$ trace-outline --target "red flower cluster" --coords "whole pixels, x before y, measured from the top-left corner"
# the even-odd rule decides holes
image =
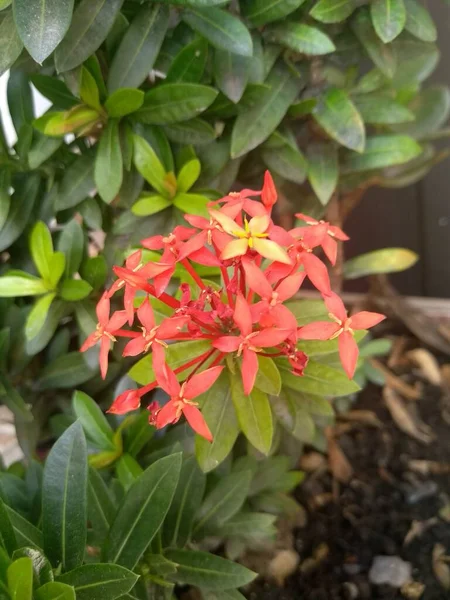
[[[119,337],[129,338],[122,356],[136,356],[151,351],[155,381],[137,390],[128,390],[117,397],[108,412],[122,414],[138,408],[144,395],[159,386],[169,394],[170,400],[161,408],[153,401],[150,405],[150,422],[160,428],[178,421],[182,414],[197,433],[211,441],[212,436],[195,399],[210,388],[219,376],[228,357],[239,359],[244,393],[251,394],[258,369],[258,356],[286,357],[295,375],[302,376],[309,358],[296,347],[299,339],[332,339],[339,336],[339,350],[343,366],[349,377],[353,377],[359,350],[353,337],[353,330],[371,327],[384,319],[382,314],[363,312],[349,318],[340,298],[332,292],[326,265],[312,252],[320,246],[333,265],[336,259],[337,240],[349,239],[340,229],[301,214],[296,215],[308,225],[287,231],[273,223],[270,212],[278,197],[271,176],[266,172],[262,191],[247,190],[230,194],[210,205],[210,219],[186,214],[190,227],[178,226],[166,237],[159,235],[143,240],[143,248],[162,251],[161,261],[142,264],[142,251],[138,250],[128,257],[124,267],[114,267],[117,279],[109,291],[105,292],[97,306],[98,326],[82,345],[81,352],[100,342],[100,365],[102,377],[107,375],[109,346]],[[297,293],[306,276],[322,294],[333,321],[312,323],[298,329],[295,317],[284,303]],[[209,340],[211,349],[173,370],[166,364],[165,353],[168,343],[198,339]],[[222,287],[214,288],[203,281],[191,263],[217,267],[222,274]],[[176,298],[166,292],[177,265],[184,267],[196,285],[182,284]],[[173,310],[173,314],[157,325],[152,306],[152,298],[157,298]],[[110,315],[110,298],[122,288],[124,292],[124,309]],[[177,374],[189,373],[180,385]],[[144,300],[136,309],[137,292]],[[137,329],[124,329],[126,322],[131,328],[137,320]],[[261,202],[250,198],[261,196]]]

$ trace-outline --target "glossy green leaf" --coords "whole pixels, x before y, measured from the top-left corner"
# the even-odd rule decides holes
[[[8,587],[10,595],[13,600],[32,600],[33,586],[33,568],[31,559],[27,557],[23,557],[16,560],[7,568],[7,577]]]
[[[172,503],[164,523],[163,534],[163,541],[164,547],[184,547],[190,539],[192,529],[195,515],[202,501],[206,482],[206,477],[198,467],[195,457],[192,456],[183,461],[179,480]]]
[[[198,215],[207,218],[209,214],[207,206],[210,201],[210,198],[199,194],[189,193],[178,193],[174,199],[174,206],[184,213]]]
[[[351,23],[353,31],[370,58],[386,77],[392,78],[395,72],[396,66],[396,56],[392,46],[384,44],[376,33],[372,23],[370,13],[368,8],[364,7],[359,9]]]
[[[308,55],[322,55],[331,53],[336,49],[331,39],[319,29],[302,23],[286,22],[282,24],[271,26],[268,30],[268,35],[270,40],[297,52]]]
[[[142,122],[150,124],[169,124],[190,119],[202,112],[212,104],[217,95],[217,91],[210,87],[202,85],[189,83],[168,83],[163,85],[156,87],[145,94],[144,104],[136,114],[137,119]]]
[[[264,454],[268,454],[271,448],[273,433],[273,428],[272,415],[269,400],[267,394],[254,387],[249,396],[245,396],[240,373],[236,373],[231,379],[231,389],[232,399],[236,412],[240,428],[246,437],[254,447]]]
[[[196,145],[207,144],[214,140],[216,136],[216,133],[213,127],[207,122],[198,118],[180,123],[175,123],[164,127],[164,130],[169,140],[181,144],[192,144]]]
[[[202,78],[205,69],[208,56],[208,44],[204,38],[198,38],[183,48],[176,56],[170,66],[165,81],[169,83],[178,83],[182,82],[189,83],[199,83]]]
[[[348,153],[345,158],[344,163],[342,168],[343,172],[360,172],[374,169],[383,168],[408,162],[421,154],[422,148],[415,140],[407,136],[399,135],[381,135],[372,137],[367,139],[365,150],[362,154]]]
[[[53,581],[47,583],[41,587],[36,591],[36,600],[75,600],[76,596],[73,587],[62,583]]]
[[[49,56],[62,40],[70,24],[74,4],[74,0],[14,0],[14,18],[18,32],[26,48],[36,62],[40,64]]]
[[[70,279],[63,281],[60,287],[59,292],[60,297],[65,300],[70,302],[75,301],[79,301],[87,297],[93,289],[91,285],[87,282],[82,280],[75,279],[73,280]]]
[[[7,275],[0,277],[0,297],[15,297],[39,295],[46,293],[48,290],[43,280],[23,272],[23,276],[18,274],[10,276]]]
[[[1,497],[0,498],[0,547],[3,546],[7,551],[11,555],[17,547],[17,542],[12,524],[11,524],[6,507]]]
[[[258,356],[258,370],[255,382],[255,387],[264,392],[271,395],[279,395],[281,388],[281,377],[278,369],[274,362],[271,358],[260,356]]]
[[[24,71],[13,69],[10,73],[7,86],[7,96],[8,106],[13,124],[17,134],[19,135],[23,126],[32,122],[34,118],[34,111],[32,94],[28,76]]]
[[[168,190],[165,183],[166,173],[165,169],[152,147],[141,137],[136,135],[135,135],[133,139],[134,141],[134,150],[133,157],[136,168],[143,177],[161,194],[167,198]]]
[[[322,96],[313,112],[314,117],[321,127],[334,139],[344,146],[361,153],[364,149],[365,141],[365,132],[364,123],[358,111],[348,95],[345,91],[337,88],[331,88]]]
[[[432,17],[431,16],[426,7],[416,0],[403,0],[406,11],[406,18],[405,29],[410,33],[419,39],[425,42],[435,42],[437,38],[437,30]]]
[[[97,110],[88,107],[84,105],[80,105],[68,113],[62,112],[49,112],[34,121],[33,125],[35,129],[48,136],[53,136],[58,137],[81,130],[87,130],[99,121],[99,115]]]
[[[259,27],[273,21],[277,21],[282,19],[293,12],[303,4],[304,0],[241,0],[240,4],[241,10],[243,15],[250,20],[255,27]]]
[[[58,251],[62,252],[66,256],[65,269],[65,274],[67,278],[78,272],[82,260],[84,248],[84,236],[82,227],[76,219],[71,219],[64,227],[60,235],[57,246]]]
[[[134,215],[141,216],[148,216],[159,212],[171,206],[172,206],[172,201],[158,194],[144,194],[146,193],[140,195],[139,199],[135,202],[131,208]]]
[[[48,137],[35,132],[35,139],[28,153],[28,162],[30,169],[34,170],[38,168],[60,148],[63,142],[63,140],[59,138]]]
[[[64,254],[60,252],[54,252],[51,258],[50,263],[49,286],[53,289],[56,287],[63,274],[65,269],[66,260]]]
[[[322,205],[326,206],[337,186],[339,174],[337,148],[332,144],[311,144],[308,148],[308,178],[312,188]]]
[[[372,21],[375,31],[382,41],[386,44],[390,42],[398,36],[402,31],[405,25],[406,19],[406,12],[403,0],[374,0],[370,6]]]
[[[61,564],[64,570],[70,570],[80,565],[83,560],[86,541],[86,515],[87,471],[87,456],[86,443],[80,422],[74,422],[56,442],[48,455],[44,469],[43,484],[43,516],[44,550],[54,566]]]
[[[144,92],[134,88],[125,88],[123,89],[118,89],[109,96],[105,103],[105,108],[108,114],[112,118],[119,118],[135,112],[142,106],[144,99]]]
[[[54,577],[52,568],[48,560],[41,551],[34,548],[24,547],[14,552],[13,561],[19,558],[28,557],[32,561],[34,585],[35,589],[49,582],[53,581]]]
[[[222,590],[245,585],[255,578],[257,574],[239,564],[210,553],[188,550],[178,550],[174,549],[165,551],[166,557],[178,565],[177,572],[170,578],[178,583],[192,585],[211,590]]]
[[[116,472],[117,476],[125,491],[127,491],[140,475],[142,474],[143,470],[138,463],[130,454],[124,453],[119,459],[116,464]]]
[[[58,73],[73,69],[81,64],[97,50],[104,40],[113,25],[124,0],[82,0],[75,9],[69,30],[55,52],[55,63]]]
[[[197,180],[200,174],[201,170],[201,165],[199,159],[192,159],[185,163],[179,172],[177,176],[177,192],[187,192],[194,184]]]
[[[172,454],[157,461],[147,468],[129,489],[112,525],[107,538],[104,549],[104,556],[107,561],[133,569],[160,527],[168,511],[178,482],[181,465],[181,454]]]
[[[179,342],[170,345],[166,350],[166,362],[173,371],[183,364],[195,358],[204,354],[209,350],[211,346],[209,340],[194,340],[196,341]],[[141,385],[146,385],[155,380],[155,377],[152,365],[152,359],[149,354],[136,363],[130,370],[128,374],[134,381]],[[184,379],[189,370],[179,374],[179,379]]]
[[[240,55],[228,50],[216,49],[214,53],[214,76],[216,84],[220,91],[233,102],[236,103],[241,99],[247,84],[251,62],[249,57]]]
[[[194,9],[193,7],[182,14],[183,20],[202,36],[207,39],[210,44],[217,48],[230,51],[243,56],[252,56],[252,40],[249,31],[242,22],[231,14],[219,8],[212,7]]]
[[[358,391],[359,387],[345,375],[343,371],[318,362],[310,359],[302,377],[298,377],[292,374],[290,365],[285,360],[281,361],[275,360],[282,376],[283,386],[301,392],[318,395],[329,396],[344,396]]]
[[[75,415],[80,422],[84,430],[87,439],[94,443],[99,449],[106,450],[114,450],[115,446],[113,440],[113,432],[101,409],[93,399],[83,392],[79,391],[75,391],[72,400],[72,404]]]
[[[119,565],[115,565],[96,563],[98,564],[87,564],[79,567],[62,576],[58,577],[58,581],[74,587],[77,600],[96,600],[100,598],[103,600],[115,600],[130,591],[134,586],[139,576]]]
[[[0,172],[0,232],[5,224],[7,219],[11,204],[10,179],[10,172],[6,169],[2,169]]]
[[[165,6],[151,3],[142,7],[133,20],[116,52],[110,68],[108,80],[108,87],[110,91],[115,91],[121,88],[138,88],[147,77],[154,64],[165,36],[169,20],[169,10]]]
[[[276,148],[263,148],[262,153],[262,157],[269,170],[280,175],[290,181],[300,184],[304,182],[306,178],[307,168],[307,164],[303,154],[294,143],[286,143]]]
[[[17,421],[30,422],[33,420],[33,416],[31,412],[31,406],[26,403],[16,388],[11,382],[7,375],[0,370],[0,382],[2,389],[0,396],[1,402],[7,406],[16,417]]]
[[[38,271],[43,278],[48,280],[50,275],[50,263],[53,252],[53,245],[50,231],[43,221],[38,221],[33,228],[30,237],[30,252],[34,263]]]
[[[64,302],[62,302],[58,299],[55,299],[51,305],[44,325],[36,337],[31,340],[27,340],[26,345],[26,353],[30,356],[34,356],[44,348],[45,348],[55,333],[56,330],[60,323],[61,319],[65,314],[66,307]]]
[[[123,162],[119,132],[119,121],[110,119],[100,139],[96,156],[95,165],[94,177],[98,192],[101,198],[108,204],[112,202],[119,192],[123,179]]]
[[[42,532],[20,514],[8,506],[7,509],[9,519],[12,525],[17,542],[17,548],[29,547],[41,549],[43,546],[43,539]]]
[[[330,340],[298,340],[298,348],[310,357],[319,360],[331,354],[337,355],[338,351],[338,339],[337,338]],[[367,331],[363,330],[358,330],[354,332],[355,341],[358,343],[367,335]]]
[[[346,279],[353,279],[364,276],[376,274],[397,272],[405,270],[413,266],[418,261],[418,255],[410,250],[405,248],[386,248],[360,255],[345,262],[344,275]]]
[[[11,206],[5,222],[0,232],[0,253],[11,246],[22,233],[27,224],[35,203],[40,183],[40,176],[36,173],[28,176],[24,184],[17,188],[11,199]]]
[[[42,369],[39,376],[37,384],[40,390],[64,388],[67,389],[84,383],[93,377],[97,372],[97,370],[91,370],[87,365],[83,356],[78,350],[59,357]]]
[[[409,35],[400,35],[391,45],[396,58],[396,68],[393,78],[396,88],[411,86],[415,87],[418,83],[422,82],[433,73],[439,61],[440,54],[436,44],[428,43],[420,41]]]
[[[409,105],[411,111],[414,118],[413,122],[394,128],[397,131],[418,139],[434,133],[440,129],[446,122],[450,113],[450,90],[445,86],[432,86],[420,92],[412,101]]]
[[[112,496],[106,484],[96,469],[89,467],[88,494],[88,517],[95,532],[99,534],[104,540],[114,519],[116,511]]]
[[[281,63],[274,67],[266,81],[270,87],[270,91],[267,96],[262,98],[252,109],[238,116],[233,127],[231,147],[231,158],[238,158],[258,146],[274,131],[281,121],[300,90],[300,81],[295,79],[289,69]]]
[[[16,29],[14,22],[12,11],[8,11],[0,23],[0,76],[4,74],[14,63],[21,53],[23,48],[23,44]]]
[[[63,81],[47,75],[37,74],[33,74],[31,77],[31,81],[36,88],[41,94],[52,102],[56,109],[70,109],[80,101],[73,95]]]
[[[356,6],[355,0],[319,0],[310,11],[310,15],[315,19],[326,24],[342,22],[350,16]]]
[[[43,327],[45,323],[49,309],[57,293],[47,293],[37,300],[28,315],[25,326],[25,335],[28,341],[37,336]]]
[[[217,5],[223,5],[225,0],[162,0],[162,3],[164,3],[182,6],[201,7],[199,8],[209,7]]]
[[[92,155],[89,154],[78,157],[65,171],[64,176],[59,187],[58,194],[55,203],[56,212],[66,209],[74,207],[87,197],[95,187],[93,176],[94,170],[94,163]]]
[[[414,114],[406,107],[392,99],[381,94],[368,94],[366,95],[358,95],[353,100],[354,104],[361,115],[365,123],[386,125],[402,123],[414,120]]]
[[[213,441],[209,442],[200,436],[196,436],[195,443],[196,457],[201,468],[205,472],[212,471],[228,456],[232,449],[239,433],[239,428],[235,410],[231,398],[231,391],[227,374],[223,372],[213,386],[198,399],[204,417],[213,436]]]
[[[81,99],[84,103],[86,105],[95,109],[99,111],[101,110],[100,99],[100,91],[95,78],[88,69],[82,65],[81,70],[80,87],[79,91]]]
[[[298,402],[297,393],[291,394],[285,389],[281,395],[272,399],[271,405],[278,421],[293,437],[303,443],[313,444],[315,433],[315,425],[312,417],[306,408]]]
[[[104,285],[107,275],[107,267],[105,259],[103,255],[100,255],[96,257],[91,257],[84,261],[82,265],[80,274],[92,287],[93,289],[98,290]]]

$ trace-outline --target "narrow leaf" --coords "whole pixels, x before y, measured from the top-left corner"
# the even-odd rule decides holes
[[[123,162],[119,132],[119,122],[111,118],[102,134],[98,147],[95,163],[94,179],[100,196],[105,203],[110,204],[117,195],[121,187],[123,179]]]
[[[308,178],[313,189],[320,201],[322,205],[326,205],[337,186],[339,173],[338,168],[338,159],[336,147],[332,144],[311,144],[308,148]]]
[[[364,276],[376,274],[397,272],[405,270],[413,266],[418,260],[418,255],[410,250],[405,248],[386,248],[378,250],[360,255],[345,262],[344,275],[346,279],[353,279]]]
[[[130,591],[134,586],[139,576],[119,565],[114,565],[97,563],[95,564],[85,564],[57,578],[57,581],[73,587],[76,595],[77,600],[115,600]]]
[[[241,10],[243,15],[250,20],[255,27],[259,27],[273,21],[277,21],[282,19],[293,12],[303,4],[304,0],[241,0],[240,4]]]
[[[21,53],[23,48],[23,44],[19,36],[14,23],[12,11],[8,11],[5,15],[0,24],[0,76],[4,74],[14,63]]]
[[[406,12],[403,0],[375,0],[370,6],[372,21],[377,34],[383,42],[387,44],[397,37],[402,31],[405,25],[406,19]]]
[[[79,420],[83,428],[88,439],[94,443],[99,449],[106,450],[114,450],[115,446],[113,440],[113,431],[97,403],[85,393],[80,391],[75,391],[72,400],[73,409],[76,416]]]

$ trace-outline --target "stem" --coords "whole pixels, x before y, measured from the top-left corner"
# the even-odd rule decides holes
[[[334,291],[339,294],[342,290],[343,284],[343,269],[344,259],[343,242],[339,240],[336,240],[337,244],[337,253],[336,262],[333,268],[332,268],[330,276],[331,286]],[[341,207],[340,207],[338,194],[334,192],[328,204],[326,214],[326,220],[332,225],[342,228],[342,222]]]
[[[159,296],[155,296],[157,295],[154,293],[153,294],[156,298],[160,300],[172,308],[176,309],[180,307],[180,302],[176,299],[172,297],[168,294],[164,292]]]
[[[185,268],[200,288],[201,289],[206,289],[206,287],[201,278],[192,266],[187,259],[184,259],[180,261],[181,263]]]
[[[224,285],[227,293],[228,301],[229,305],[233,308],[234,308],[234,304],[233,297],[230,290],[229,291],[229,286],[230,282],[228,274],[226,267],[220,267],[222,275],[224,281]]]
[[[190,377],[195,374],[202,365],[217,351],[216,349],[212,349],[202,361],[197,364],[194,369],[189,375],[189,377]]]
[[[220,353],[213,362],[210,366],[209,368],[211,368],[218,365],[222,360],[225,355],[224,353]]]
[[[135,338],[139,337],[143,334],[139,332],[130,331],[122,329],[119,329],[114,331],[113,335],[115,336],[116,335],[122,337],[131,338]]]
[[[245,272],[242,266],[241,265],[239,269],[240,275],[240,284],[241,292],[245,299],[246,292],[245,273]]]

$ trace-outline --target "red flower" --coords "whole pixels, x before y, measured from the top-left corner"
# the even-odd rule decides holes
[[[311,323],[302,327],[298,331],[298,338],[308,340],[327,340],[339,337],[339,353],[343,367],[349,378],[353,377],[356,367],[359,351],[356,341],[354,339],[354,330],[362,330],[371,328],[385,319],[384,315],[377,313],[363,311],[348,317],[347,312],[341,299],[334,292],[324,298],[325,303],[330,313],[330,317],[336,322],[319,322]]]
[[[252,217],[257,216],[262,216],[268,213],[266,209],[260,202],[250,200],[249,196],[260,196],[262,192],[249,189],[244,189],[239,192],[231,192],[224,197],[216,201],[209,203],[209,206],[213,206],[222,203],[221,212],[233,219],[237,217],[240,218],[240,213],[243,211]]]
[[[306,222],[307,224],[312,226],[322,224],[326,225],[327,229],[327,235],[322,239],[321,245],[325,253],[332,265],[335,265],[337,254],[337,244],[336,239],[342,241],[346,241],[350,239],[339,227],[330,225],[330,224],[322,220],[319,221],[302,213],[296,213],[296,217]]]
[[[97,305],[96,310],[98,321],[95,331],[89,335],[79,350],[83,352],[94,346],[100,341],[100,355],[99,360],[102,378],[105,379],[108,367],[108,355],[111,342],[116,342],[115,333],[127,322],[127,313],[124,311],[117,311],[110,318],[110,302],[107,291],[105,292]]]
[[[111,406],[107,411],[108,413],[121,415],[139,409],[141,400],[138,390],[127,390],[116,398]]]
[[[261,198],[264,205],[269,212],[271,211],[273,206],[277,201],[277,194],[274,182],[270,172],[266,169],[264,176],[264,182],[261,194]]]
[[[158,410],[154,420],[158,429],[177,422],[183,414],[191,427],[196,433],[212,442],[212,435],[194,399],[208,390],[216,381],[224,367],[220,366],[213,367],[198,374],[193,375],[181,385],[177,380],[176,376],[172,370],[166,365],[163,365],[155,371],[158,384],[170,396],[170,400],[159,410]]]
[[[242,355],[242,376],[244,391],[246,395],[250,394],[253,388],[258,368],[258,363],[257,354],[262,348],[275,346],[281,343],[289,336],[290,332],[288,329],[269,328],[254,332],[252,330],[252,318],[250,308],[248,304],[241,294],[238,294],[234,314],[234,321],[241,333],[237,336],[222,336],[213,341],[213,346],[224,353],[237,352],[238,357]]]

